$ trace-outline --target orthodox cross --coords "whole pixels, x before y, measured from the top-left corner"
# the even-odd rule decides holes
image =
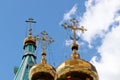
[[[46,62],[46,52],[47,46],[51,43],[55,41],[50,37],[48,35],[46,32],[47,31],[43,31],[42,33],[41,31],[41,34],[36,36],[36,40],[40,42],[41,43],[41,47],[43,51],[42,54],[42,58],[41,63],[45,64]]]
[[[47,47],[50,43],[54,42],[54,40],[50,37],[48,35],[46,31],[42,31],[44,32],[41,32],[41,34],[36,36],[37,41],[41,42],[41,47],[44,53],[46,51]]]
[[[29,34],[31,37],[32,33],[32,23],[36,23],[36,20],[35,22],[33,18],[29,18],[29,19],[25,21],[30,23]]]
[[[77,26],[78,21],[74,18],[70,20],[72,23],[72,25],[68,25],[67,23],[62,24],[62,26],[66,29],[70,28],[71,29],[73,30],[73,37],[70,38],[74,41],[72,42],[76,44],[76,42],[78,39],[76,36],[76,31],[78,30],[82,31],[83,34],[85,30],[86,31],[88,30],[86,29],[82,26],[79,28]]]

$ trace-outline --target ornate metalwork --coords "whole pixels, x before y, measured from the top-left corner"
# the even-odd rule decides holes
[[[50,37],[48,35],[46,31],[42,31],[44,32],[41,32],[41,34],[36,36],[36,40],[41,43],[41,47],[44,53],[45,51],[46,53],[47,46],[55,41]]]
[[[45,65],[46,61],[46,52],[47,46],[51,43],[55,41],[50,37],[48,35],[46,31],[42,31],[44,32],[41,32],[41,34],[36,36],[37,42],[38,40],[41,44],[41,46],[42,50],[43,50],[41,63],[44,63]]]
[[[35,22],[33,18],[29,18],[29,19],[25,21],[30,23],[29,35],[32,35],[32,23],[36,23],[36,20]]]
[[[77,25],[78,21],[74,18],[70,20],[72,23],[72,25],[68,25],[67,23],[62,24],[62,26],[66,29],[70,28],[71,29],[73,30],[73,35],[75,36],[71,37],[70,37],[73,41],[74,44],[76,44],[76,41],[80,39],[76,37],[76,31],[78,30],[82,31],[83,34],[86,30],[87,31],[87,29],[85,29],[82,25],[79,29]]]
[[[25,37],[24,44],[25,45],[28,43],[33,43],[36,48],[36,40],[33,36],[32,38],[32,23],[36,23],[36,20],[35,22],[33,18],[29,18],[29,19],[25,21],[30,23],[29,31],[29,35],[26,39]]]

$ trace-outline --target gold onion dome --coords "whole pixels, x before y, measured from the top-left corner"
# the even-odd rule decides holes
[[[36,39],[31,36],[28,36],[28,37],[24,39],[24,45],[29,44],[27,43],[32,43],[36,45]]]
[[[80,59],[75,59],[77,60],[68,60],[62,63],[57,69],[58,79],[56,80],[98,80],[98,77],[97,72],[94,66],[88,62],[84,60]]]
[[[29,80],[55,80],[56,76],[56,71],[54,67],[48,64],[46,64],[46,60],[44,58],[40,61],[42,62],[39,64],[34,65],[30,70],[29,75]],[[46,55],[43,51],[42,55]]]
[[[29,79],[32,80],[54,80],[55,74],[56,76],[56,73],[55,69],[51,66],[47,64],[37,64],[33,66],[30,70]]]
[[[31,44],[35,46],[36,49],[36,39],[30,35],[31,36],[26,37],[24,40],[24,50],[26,45],[27,46],[29,44]]]
[[[57,69],[57,75],[58,73],[57,78],[57,80],[98,80],[98,75],[96,70],[94,66],[90,63],[89,62],[79,58],[80,57],[76,50],[76,47],[78,50],[77,44],[74,44],[72,45],[73,53],[71,56],[71,59],[67,60],[60,65]]]

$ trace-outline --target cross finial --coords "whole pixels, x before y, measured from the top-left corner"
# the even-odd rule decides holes
[[[41,32],[41,34],[36,36],[37,41],[38,41],[41,43],[41,47],[43,51],[42,54],[42,58],[41,63],[45,64],[46,62],[46,52],[47,46],[51,43],[55,41],[50,37],[48,35],[46,31],[42,31],[44,32]]]
[[[33,18],[29,18],[29,19],[25,21],[30,23],[29,34],[31,37],[32,35],[32,23],[36,23],[36,20],[35,22]]]
[[[44,32],[41,32],[41,34],[37,36],[37,39],[40,43],[41,41],[41,47],[44,53],[46,51],[47,47],[50,43],[54,42],[54,40],[50,37],[48,35],[46,31],[42,31]]]
[[[79,38],[76,37],[76,32],[77,30],[81,30],[83,34],[85,30],[86,31],[88,30],[86,29],[85,29],[82,25],[79,29],[77,25],[78,21],[74,18],[70,20],[72,23],[72,25],[67,25],[69,24],[65,23],[62,25],[65,29],[68,29],[69,28],[73,30],[74,36],[70,38],[73,40],[74,44],[76,44],[76,42]]]

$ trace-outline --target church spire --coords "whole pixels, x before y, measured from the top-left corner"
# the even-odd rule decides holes
[[[76,41],[79,40],[79,36],[77,39],[76,32],[78,31],[82,31],[83,34],[85,30],[86,31],[88,30],[86,29],[85,29],[82,25],[79,29],[77,25],[78,21],[74,18],[70,20],[72,24],[73,25],[69,25],[66,23],[62,24],[62,25],[65,29],[69,29],[68,28],[72,30],[73,32],[73,36],[70,36],[70,37],[73,41],[72,47],[73,53],[71,56],[72,59],[76,59],[79,58],[79,54],[77,53],[78,47],[78,45]]]
[[[14,80],[28,80],[28,74],[31,67],[35,64],[36,64],[36,56],[33,54],[35,54],[36,46],[36,40],[33,36],[32,38],[32,23],[35,23],[35,20],[34,22],[32,18],[29,18],[29,20],[25,22],[29,22],[30,24],[29,35],[25,38],[24,43],[24,54],[22,58],[22,62],[19,68],[18,69],[17,71],[15,68],[16,72],[15,75]]]

